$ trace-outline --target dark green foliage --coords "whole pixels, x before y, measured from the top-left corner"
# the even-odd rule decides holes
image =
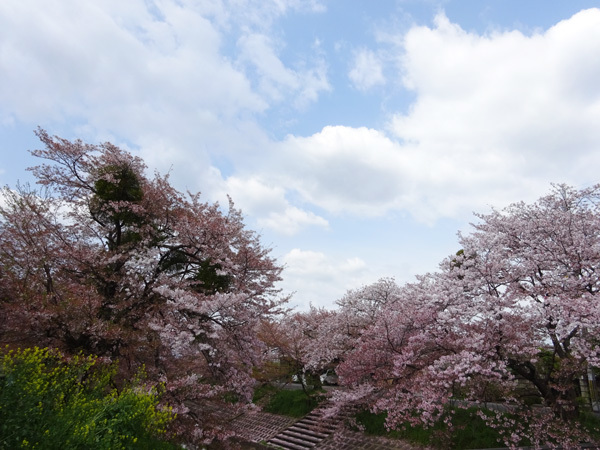
[[[124,201],[137,202],[141,201],[143,197],[143,193],[139,178],[133,170],[128,165],[121,165],[123,166],[106,167],[103,172],[112,176],[115,181],[110,181],[104,178],[98,179],[94,184],[96,197],[101,200],[106,202],[111,201]]]
[[[197,289],[208,295],[213,295],[218,292],[222,293],[228,291],[232,280],[230,276],[218,273],[222,268],[220,264],[212,264],[210,260],[203,260],[197,267],[194,279],[198,281]]]
[[[176,273],[185,270],[188,259],[187,255],[182,251],[178,249],[172,249],[165,253],[160,262],[159,270],[169,273]]]
[[[142,225],[144,221],[143,217],[132,209],[131,205],[140,203],[143,198],[143,191],[140,178],[131,167],[125,164],[118,166],[110,166],[103,168],[102,172],[94,183],[94,194],[90,203],[90,212],[96,221],[101,224],[109,231],[107,238],[110,249],[115,249],[124,244],[139,242],[141,235],[136,228]]]
[[[188,255],[183,250],[177,249],[173,249],[166,254],[161,261],[160,266],[161,270],[170,273],[180,273],[195,282],[194,289],[199,292],[209,295],[213,295],[216,293],[224,293],[229,291],[233,278],[229,275],[219,273],[223,267],[218,263],[214,263],[209,259],[200,259],[195,255]]]
[[[405,429],[389,431],[385,428],[386,413],[375,414],[368,411],[363,411],[356,415],[357,423],[362,426],[367,434],[407,440],[420,445],[432,446],[436,448],[466,449],[491,448],[499,446],[500,435],[496,430],[489,428],[481,418],[477,416],[475,407],[468,409],[459,409],[455,411],[452,421],[452,431],[442,420],[430,428],[406,424]],[[448,447],[448,438],[449,438],[452,446]]]
[[[582,413],[580,416],[580,422],[583,427],[595,441],[600,441],[600,418],[597,414],[591,413]]]
[[[255,393],[255,402],[266,399],[265,405],[262,410],[270,413],[290,416],[293,417],[302,417],[311,412],[319,403],[322,399],[319,397],[318,392],[311,392],[311,395],[307,395],[301,390],[288,390],[284,389],[280,390],[270,387],[263,387]]]
[[[273,395],[280,390],[280,389],[273,385],[268,383],[258,385],[254,391],[252,402],[256,404],[263,404]]]

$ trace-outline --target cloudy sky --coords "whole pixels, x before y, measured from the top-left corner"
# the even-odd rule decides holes
[[[283,290],[296,293],[291,303],[301,308],[313,305],[331,306],[346,291],[391,275],[399,282],[411,281],[416,274],[434,270],[442,258],[458,250],[456,231],[468,231],[473,214],[521,200],[532,201],[549,191],[551,183],[564,183],[580,188],[600,182],[600,1],[575,0],[71,0],[1,0],[0,5],[0,185],[11,185],[32,180],[26,168],[36,163],[27,150],[40,148],[32,131],[39,125],[53,135],[95,143],[110,141],[143,157],[151,169],[168,172],[179,190],[201,191],[206,200],[223,201],[228,193],[285,268]]]

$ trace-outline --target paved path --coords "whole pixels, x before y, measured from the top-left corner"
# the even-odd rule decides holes
[[[293,418],[264,412],[251,412],[245,414],[234,421],[232,425],[238,436],[252,442],[265,442],[272,438],[283,430],[294,424],[298,420]]]
[[[368,436],[362,433],[349,430],[343,428],[321,444],[318,448],[321,450],[415,450],[420,448],[403,441],[372,436]]]
[[[348,410],[338,412],[333,416],[325,416],[324,410],[332,405],[328,402],[325,402],[310,413],[276,435],[267,442],[270,445],[287,450],[302,450],[319,448],[326,439],[337,432],[343,425],[343,423],[352,412]]]
[[[330,434],[311,448],[322,450],[415,450],[419,448],[402,441],[377,437],[367,436],[359,432],[354,432],[344,427],[342,422]],[[287,429],[294,426],[298,419],[261,412],[244,414],[233,422],[234,428],[240,437],[252,443],[265,443],[279,435]],[[242,443],[242,448],[259,448],[251,444],[245,447]]]

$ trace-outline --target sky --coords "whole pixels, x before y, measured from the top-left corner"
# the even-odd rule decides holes
[[[285,270],[279,288],[293,295],[290,305],[303,310],[311,305],[331,308],[346,291],[392,276],[400,285],[437,268],[442,259],[459,249],[457,231],[468,233],[475,215],[519,201],[531,202],[550,192],[553,183],[565,183],[579,189],[600,183],[600,1],[566,0],[129,0],[1,0],[0,5],[0,186],[34,181],[26,169],[38,163],[28,152],[42,147],[33,132],[39,126],[53,135],[92,143],[111,142],[143,158],[152,172],[170,173],[172,184],[181,191],[202,192],[202,199],[227,205],[228,194]]]

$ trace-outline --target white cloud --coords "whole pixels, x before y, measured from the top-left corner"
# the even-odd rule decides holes
[[[364,261],[358,257],[342,258],[328,256],[321,252],[294,248],[283,257],[282,261],[285,265],[283,287],[286,292],[298,291],[302,294],[300,298],[292,298],[292,304],[296,304],[302,309],[307,309],[310,303],[317,305],[332,307],[337,299],[341,298],[346,291],[374,281],[374,277]]]
[[[323,102],[323,112],[300,120],[322,130],[308,136],[292,135],[280,140],[272,136],[276,131],[260,124],[274,117],[266,114],[290,107],[297,110],[315,105],[331,87],[327,72],[350,48],[341,46],[335,55],[325,53],[340,36],[318,36],[310,54],[288,50],[285,32],[274,31],[278,19],[292,13],[319,13],[325,10],[321,2],[306,0],[172,0],[148,1],[6,0],[0,1],[0,124],[40,125],[67,138],[78,137],[91,142],[107,139],[139,151],[151,167],[170,174],[178,189],[202,190],[206,199],[221,198],[229,192],[236,203],[257,225],[287,236],[305,229],[320,232],[338,222],[329,215],[371,217],[401,210],[429,224],[443,217],[462,217],[489,204],[500,206],[514,200],[530,200],[547,191],[550,182],[566,182],[579,186],[598,181],[600,158],[600,10],[590,9],[537,34],[503,31],[483,35],[465,31],[441,14],[431,27],[415,26],[394,39],[378,39],[380,48],[361,48],[345,66],[357,90],[386,85],[383,108],[390,112],[385,130],[319,123],[333,105]],[[299,250],[288,253],[286,282],[294,290],[312,289],[303,298],[336,300],[346,288],[374,281],[381,273],[366,279],[377,257],[342,256]],[[390,111],[393,94],[408,89],[415,99],[406,110]],[[341,111],[335,120],[355,120]]]
[[[253,64],[259,73],[260,87],[267,95],[277,101],[281,101],[283,95],[279,89],[297,90],[300,85],[300,80],[297,74],[293,71],[285,66],[276,54],[270,38],[263,34],[249,34],[251,35],[242,36],[238,42],[241,54],[244,60]]]
[[[390,124],[391,132],[416,149],[418,155],[430,162],[435,177],[416,179],[437,208],[450,197],[457,204],[505,203],[532,194],[536,196],[547,189],[550,181],[565,181],[576,184],[597,181],[596,171],[588,163],[597,159],[597,149],[600,144],[600,89],[596,80],[600,78],[600,64],[595,56],[600,53],[600,9],[584,11],[540,34],[526,36],[518,32],[506,32],[483,36],[465,32],[442,15],[436,17],[436,28],[414,27],[404,38],[403,51],[404,84],[417,93],[417,99],[408,113],[395,115]]]
[[[237,206],[241,208],[244,212],[258,218],[257,223],[260,227],[265,227],[284,235],[294,235],[306,227],[315,226],[328,229],[328,221],[310,211],[303,210],[290,204],[285,197],[285,191],[281,186],[268,185],[260,179],[255,177],[243,178],[231,176],[227,180],[224,189],[234,200]]]
[[[15,112],[20,119],[35,121],[81,115],[99,129],[111,129],[124,135],[141,132],[140,127],[168,125],[173,121],[168,119],[174,108],[178,110],[177,116],[203,121],[235,116],[241,111],[263,111],[268,104],[253,92],[246,77],[220,55],[221,36],[218,29],[194,9],[187,9],[170,2],[161,3],[160,20],[152,16],[141,1],[127,2],[128,7],[117,7],[115,3],[89,3],[74,1],[47,1],[42,8],[36,1],[2,2],[0,6],[0,37],[3,43],[3,51],[0,57],[0,70],[4,73],[0,91],[4,109]]]
[[[258,218],[258,225],[266,227],[283,234],[291,236],[296,234],[303,229],[309,226],[317,226],[327,228],[329,224],[327,220],[317,215],[310,211],[306,211],[290,205],[287,205],[283,212],[271,212],[265,217]]]
[[[241,54],[240,61],[250,66],[257,72],[259,91],[272,101],[279,102],[291,95],[295,98],[293,102],[297,108],[302,108],[317,100],[320,92],[330,90],[331,88],[327,79],[326,66],[324,60],[318,56],[312,68],[301,67],[297,69],[286,67],[277,54],[276,44],[271,37],[261,33],[250,33],[241,37],[237,43]]]
[[[355,257],[347,259],[341,267],[342,271],[352,273],[354,273],[364,269],[366,266],[366,262],[361,259],[357,257]]]
[[[461,217],[491,205],[500,207],[512,201],[532,200],[547,191],[551,182],[565,182],[578,186],[598,182],[597,168],[600,161],[600,83],[600,59],[600,8],[579,13],[544,32],[528,36],[516,31],[480,35],[464,31],[441,14],[436,18],[435,27],[414,27],[399,39],[401,46],[397,50],[401,67],[402,83],[417,95],[408,112],[392,114],[386,133],[374,129],[327,126],[320,132],[307,137],[288,136],[280,145],[278,171],[279,183],[300,193],[303,200],[334,213],[349,213],[362,216],[383,214],[391,210],[405,210],[421,221],[430,223],[442,217]]]
[[[281,144],[280,158],[284,158],[281,164],[286,164],[286,170],[282,175],[282,183],[297,190],[305,200],[327,210],[337,213],[350,212],[359,215],[377,215],[383,213],[397,202],[397,193],[403,191],[404,179],[400,176],[405,170],[405,159],[397,145],[382,133],[372,129],[328,126],[318,133],[306,138],[290,136]]]
[[[232,23],[240,24],[244,27],[249,27],[261,29],[266,29],[270,27],[277,18],[281,17],[293,12],[306,13],[325,13],[326,7],[320,0],[223,0],[219,1],[211,0],[200,2],[197,0],[187,0],[188,6],[194,7],[200,3],[204,10],[213,14],[219,23],[226,27],[231,26]]]
[[[373,51],[366,49],[361,49],[354,54],[353,66],[349,73],[349,78],[357,89],[362,90],[367,90],[375,86],[385,84],[385,78],[383,74],[383,64],[380,58]]]
[[[178,186],[213,194],[223,182],[218,169],[211,166],[215,160],[224,160],[233,167],[244,167],[257,148],[268,147],[270,139],[255,118],[279,102],[288,102],[301,108],[317,100],[319,95],[329,88],[324,60],[318,54],[310,61],[297,61],[288,66],[279,59],[269,28],[276,18],[294,11],[320,12],[324,9],[318,1],[286,0],[161,1],[152,3],[141,0],[84,2],[73,0],[49,0],[40,4],[32,0],[7,0],[0,3],[0,123],[14,122],[38,124],[67,138],[76,137],[93,142],[109,140],[126,147],[139,147],[150,167],[165,172],[170,170]],[[224,50],[228,40],[235,42],[240,35],[247,38],[248,57],[262,84],[254,86],[254,74]],[[58,130],[66,123],[77,123],[75,131],[71,126],[66,135]],[[319,219],[306,212],[303,222],[318,223]],[[287,216],[300,214],[292,209]]]

